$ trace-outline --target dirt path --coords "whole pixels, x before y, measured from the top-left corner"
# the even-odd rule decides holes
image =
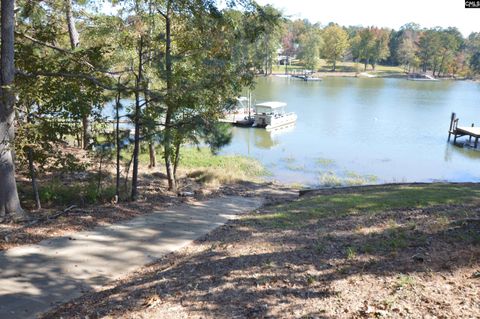
[[[79,232],[72,235],[42,241],[38,244],[14,248],[0,253],[0,318],[30,318],[54,306],[93,290],[123,276],[141,266],[149,263],[166,254],[185,246],[194,240],[239,215],[257,209],[264,200],[259,197],[226,196],[188,205],[183,205],[141,216],[120,224],[98,227],[90,231]]]

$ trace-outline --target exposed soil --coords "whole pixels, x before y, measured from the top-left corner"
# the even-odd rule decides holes
[[[221,227],[179,252],[171,254],[108,287],[62,305],[41,317],[44,318],[275,318],[480,318],[480,209],[477,203],[448,204],[381,210],[374,214],[334,211],[315,218],[289,219],[292,223],[284,224],[276,220],[276,214],[287,212],[292,215],[311,212],[316,207],[302,207],[302,203],[309,204],[308,197],[292,204],[270,205]],[[332,194],[353,193],[353,189],[329,191],[315,195],[318,204]],[[361,188],[361,195],[366,194],[377,188]]]

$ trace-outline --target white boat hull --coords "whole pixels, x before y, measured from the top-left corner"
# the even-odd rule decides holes
[[[255,121],[253,125],[255,127],[261,127],[267,130],[271,130],[288,125],[295,123],[297,119],[297,115],[293,113],[290,113],[278,116],[270,115],[255,115]]]

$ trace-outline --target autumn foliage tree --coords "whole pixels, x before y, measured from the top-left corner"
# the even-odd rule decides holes
[[[322,34],[323,42],[322,56],[332,65],[332,70],[336,72],[336,62],[343,57],[347,50],[349,46],[348,37],[348,33],[342,28],[336,24],[332,24],[324,29]]]

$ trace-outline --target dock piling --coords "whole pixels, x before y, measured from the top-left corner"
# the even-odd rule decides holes
[[[453,125],[456,118],[456,113],[454,112],[452,112],[451,117],[449,132],[448,138],[448,142],[450,141],[451,135],[453,132]]]

